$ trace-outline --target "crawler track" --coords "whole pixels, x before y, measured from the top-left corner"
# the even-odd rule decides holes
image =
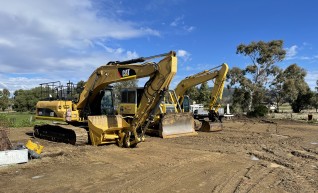
[[[34,133],[35,137],[36,137],[53,141],[60,142],[69,143],[75,145],[83,145],[88,143],[88,134],[86,129],[81,127],[76,127],[71,125],[57,124],[47,124],[43,125],[36,125],[34,128]]]

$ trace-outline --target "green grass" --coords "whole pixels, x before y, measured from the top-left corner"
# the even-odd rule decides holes
[[[13,113],[0,113],[0,126],[7,127],[33,127],[34,125],[43,123],[44,121],[34,120],[35,114],[30,113],[26,112],[21,113],[15,112]]]

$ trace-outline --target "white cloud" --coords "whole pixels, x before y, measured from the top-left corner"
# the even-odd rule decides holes
[[[300,57],[299,58],[299,59],[304,60],[310,60],[314,58],[306,56],[302,56]]]
[[[157,37],[161,36],[160,32],[156,30],[149,28],[141,28],[142,31],[150,35],[159,36]]]
[[[9,40],[2,38],[0,38],[0,46],[14,47],[16,45],[14,43]]]
[[[38,0],[26,1],[12,0],[1,4],[0,9],[0,26],[1,30],[0,41],[0,51],[1,55],[0,60],[0,87],[9,87],[9,91],[21,88],[31,88],[38,85],[42,81],[71,80],[75,82],[81,80],[86,80],[96,67],[106,63],[111,60],[123,60],[138,57],[137,51],[127,50],[119,45],[113,46],[108,45],[113,39],[127,39],[145,36],[160,36],[160,32],[156,30],[127,20],[123,20],[118,16],[117,12],[110,7],[103,7],[102,11],[108,13],[104,18],[90,0],[67,0],[45,1]]]
[[[186,66],[185,69],[187,71],[192,71],[194,68],[190,66]]]
[[[178,50],[177,52],[177,56],[182,57],[184,57],[188,55],[188,52],[184,50]]]
[[[183,16],[176,17],[170,24],[171,27],[173,27],[181,29],[184,31],[189,32],[191,32],[196,29],[195,28],[194,26],[190,26],[186,25],[185,21],[184,20],[184,16],[182,15]]]
[[[189,32],[191,32],[196,28],[193,26],[184,26],[183,29]]]
[[[24,89],[28,89],[33,88],[39,86],[40,83],[49,82],[53,81],[52,80],[45,78],[34,77],[34,78],[18,77],[13,77],[1,76],[0,74],[0,90],[5,89],[5,88],[9,90],[12,96],[15,90]]]
[[[298,46],[296,45],[294,45],[289,48],[285,48],[286,52],[286,57],[285,59],[287,60],[294,59],[295,55],[296,57]]]
[[[190,55],[191,57],[191,54],[185,50],[181,50],[183,49],[177,51],[177,55],[178,57],[183,59],[185,62],[191,60]]]
[[[175,27],[181,25],[179,24],[184,24],[184,20],[183,22],[184,16],[180,16],[176,18],[170,23],[170,26]]]
[[[316,85],[317,87],[316,82],[318,79],[318,71],[307,71],[307,75],[306,75],[305,79],[312,91],[316,91],[315,90]]]

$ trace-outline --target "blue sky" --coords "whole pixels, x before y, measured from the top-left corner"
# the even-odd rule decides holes
[[[164,53],[171,50],[177,51],[179,57],[178,72],[171,86],[173,89],[178,82],[187,76],[218,65],[225,62],[231,67],[237,66],[243,68],[250,63],[249,58],[236,54],[236,47],[241,43],[247,44],[253,41],[268,41],[278,39],[284,40],[284,47],[287,52],[286,59],[277,65],[284,69],[291,64],[296,63],[308,71],[306,79],[312,90],[318,77],[318,38],[317,11],[318,3],[312,0],[304,1],[293,0],[243,1],[225,0],[221,1],[159,0],[148,1],[144,0],[135,1],[97,0],[64,0],[48,1],[34,0],[27,1],[9,0],[11,1],[0,1],[0,89],[8,88],[11,92],[20,88],[26,89],[38,86],[39,83],[60,80],[65,83],[69,80],[76,82],[80,80],[86,80],[97,67],[111,60],[123,60],[143,56],[149,56]],[[141,80],[139,84],[143,84],[145,80]]]

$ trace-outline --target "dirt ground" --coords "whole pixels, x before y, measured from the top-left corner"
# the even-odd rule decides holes
[[[274,120],[276,124],[254,119],[230,120],[224,123],[224,131],[212,133],[199,132],[197,136],[164,139],[152,137],[148,137],[146,142],[139,144],[137,148],[131,149],[118,148],[115,144],[95,147],[89,145],[81,146],[75,146],[38,139],[32,139],[45,146],[42,159],[29,161],[29,163],[0,167],[0,192],[135,192],[283,192],[318,192],[318,125],[290,121]],[[10,130],[10,139],[14,142],[20,142],[24,143],[29,139],[32,128],[18,128]]]

